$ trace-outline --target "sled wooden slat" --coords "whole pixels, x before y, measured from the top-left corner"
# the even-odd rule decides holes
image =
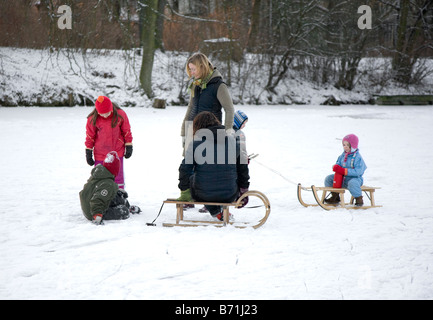
[[[350,209],[366,209],[378,207],[381,207],[381,205],[376,205],[375,201],[374,192],[381,187],[362,186],[361,188],[362,192],[366,193],[370,201],[370,205],[356,206],[353,205],[354,201],[353,195],[348,203],[345,202],[344,197],[345,191],[348,190],[344,188],[322,187],[318,187],[314,186],[308,187],[304,187],[300,184],[298,184],[297,193],[298,197],[298,201],[305,207],[314,206],[319,206],[325,210],[329,210],[341,208]],[[337,205],[329,204],[325,204],[326,195],[330,192],[334,192],[338,193],[340,197],[340,201]],[[315,204],[306,203],[302,197],[302,190],[308,191],[312,192],[316,202]],[[323,191],[320,198],[318,191]]]
[[[228,225],[232,225],[237,228],[244,228],[251,227],[256,229],[263,225],[268,219],[270,212],[270,205],[269,201],[265,195],[258,191],[249,191],[244,194],[235,202],[228,203],[210,202],[195,202],[179,201],[175,199],[168,199],[163,202],[176,205],[176,223],[163,223],[163,226],[168,227],[176,227],[174,226],[188,227],[209,226],[222,227]],[[235,222],[229,221],[229,207],[240,207],[242,199],[248,196],[255,196],[263,201],[265,208],[265,215],[255,224],[247,222]],[[183,213],[183,204],[206,205],[215,205],[222,206],[223,210],[223,221],[192,220],[185,220]]]

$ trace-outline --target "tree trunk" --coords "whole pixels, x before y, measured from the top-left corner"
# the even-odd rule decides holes
[[[258,37],[259,25],[260,17],[261,11],[260,13],[261,0],[254,0],[252,6],[251,24],[248,33],[248,40],[247,47],[248,51],[253,52],[256,47],[256,42]]]
[[[409,82],[411,70],[407,70],[409,66],[409,62],[410,58],[407,54],[407,47],[406,34],[407,30],[408,18],[410,6],[410,0],[400,0],[400,9],[398,19],[397,39],[396,44],[396,52],[393,58],[392,63],[392,68],[396,73],[395,79],[401,82]],[[409,78],[407,77],[409,72]]]
[[[139,0],[140,11],[141,31],[141,43],[143,48],[142,53],[142,63],[140,73],[140,84],[149,99],[153,98],[152,85],[152,73],[155,48],[155,37],[156,19],[158,7],[158,0]]]
[[[424,39],[424,41],[429,38],[428,33],[429,26],[427,20],[428,12],[433,8],[433,4],[432,0],[424,0],[424,2],[412,2],[409,0],[401,0],[400,7],[397,34],[397,38],[394,56],[392,62],[392,67],[395,73],[395,79],[400,82],[408,84],[414,81],[414,67],[420,55],[420,53],[423,47],[420,43]]]
[[[158,3],[158,16],[156,19],[156,28],[155,33],[156,31],[156,37],[155,41],[156,45],[156,49],[163,51],[161,52],[165,52],[165,49],[163,41],[163,37],[164,19],[164,12],[167,1],[168,0],[159,0]]]

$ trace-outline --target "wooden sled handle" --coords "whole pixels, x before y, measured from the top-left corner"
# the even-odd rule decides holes
[[[250,190],[252,191],[248,191],[245,193],[240,197],[237,199],[235,207],[237,208],[241,206],[241,202],[245,197],[254,196],[259,198],[263,203],[266,209],[265,216],[261,219],[260,219],[259,223],[253,226],[254,229],[256,229],[263,225],[267,220],[270,214],[270,203],[268,199],[262,192],[254,190]]]

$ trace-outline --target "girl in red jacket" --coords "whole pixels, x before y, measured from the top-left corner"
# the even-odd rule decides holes
[[[119,172],[115,178],[115,182],[120,186],[118,187],[124,189],[124,180],[123,157],[127,158],[131,157],[133,148],[132,143],[133,138],[131,132],[129,120],[125,112],[119,107],[111,102],[109,98],[104,96],[99,96],[95,103],[95,109],[87,116],[85,147],[86,145],[86,157],[87,163],[91,166],[104,163],[103,162],[107,153],[114,151],[118,153],[120,160],[120,168]]]

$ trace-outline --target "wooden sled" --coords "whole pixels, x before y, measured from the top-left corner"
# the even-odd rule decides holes
[[[300,184],[298,184],[297,193],[299,202],[305,207],[314,206],[319,206],[325,210],[329,210],[341,208],[350,209],[366,209],[378,207],[383,207],[380,205],[376,205],[375,202],[374,193],[376,189],[381,189],[378,187],[362,186],[361,189],[367,196],[370,201],[370,205],[354,206],[354,199],[353,195],[348,203],[345,202],[344,197],[345,191],[348,190],[344,188],[322,187],[317,187],[313,185],[310,187],[304,187]],[[329,191],[339,193],[340,199],[340,203],[336,205],[328,204],[324,202]],[[302,190],[309,191],[313,193],[316,203],[312,204],[306,203],[302,198]],[[319,197],[318,191],[322,191],[321,197]]]
[[[270,204],[268,198],[262,193],[258,191],[249,191],[244,194],[235,202],[229,203],[207,202],[194,202],[178,201],[175,199],[168,199],[163,202],[166,203],[176,204],[176,223],[163,223],[163,226],[168,227],[180,226],[183,227],[211,226],[222,227],[230,224],[237,228],[244,228],[251,227],[256,229],[263,225],[267,220],[270,214]],[[249,197],[254,196],[259,198],[263,202],[265,209],[265,215],[257,223],[241,222],[237,222],[229,221],[229,207],[237,207],[241,206],[241,200],[248,196]],[[214,205],[222,206],[223,210],[223,221],[189,220],[184,220],[183,204]]]

